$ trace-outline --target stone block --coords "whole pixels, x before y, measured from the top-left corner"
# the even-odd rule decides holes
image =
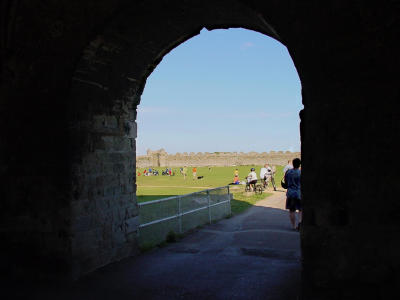
[[[126,234],[126,239],[128,243],[136,243],[138,238],[138,233],[137,231],[135,232],[136,231]]]
[[[113,172],[114,174],[123,173],[125,172],[125,165],[121,163],[117,163],[113,164]]]
[[[87,216],[80,216],[72,217],[71,224],[71,230],[74,232],[87,231],[91,229],[92,223],[92,217],[89,215],[85,215]]]
[[[129,205],[126,209],[126,214],[127,218],[135,217],[138,216],[139,212],[138,205],[136,204],[133,204]]]
[[[115,224],[120,224],[125,218],[125,209],[118,206],[119,205],[114,205],[114,208],[112,210],[113,218],[113,222],[117,223]]]
[[[120,207],[129,207],[133,205],[134,205],[134,197],[133,193],[129,193],[127,194],[122,194],[115,199],[114,201],[116,201]]]
[[[110,200],[107,198],[101,197],[99,197],[95,199],[96,210],[98,211],[102,211],[107,210],[110,208]]]
[[[116,259],[120,259],[133,255],[133,254],[138,252],[137,249],[136,245],[132,245],[132,243],[126,243],[117,249],[116,254]]]
[[[125,221],[125,232],[128,234],[134,232],[138,230],[139,222],[139,216],[135,216],[137,217],[130,218],[126,220]]]
[[[105,247],[111,247],[112,245],[111,240],[112,242],[113,227],[111,223],[104,223],[101,227],[101,238],[100,240],[104,248]]]
[[[116,116],[114,115],[104,116],[103,126],[107,128],[111,128],[114,129],[118,128],[118,120]]]
[[[134,121],[126,121],[125,126],[125,132],[130,139],[135,139],[137,136],[137,123]]]
[[[109,151],[113,150],[114,146],[114,136],[106,135],[105,135],[101,137],[101,139],[103,143],[104,150]]]
[[[126,243],[126,235],[124,231],[119,228],[121,227],[115,227],[118,229],[113,232],[112,240],[113,238],[113,247],[118,248],[119,248]]]
[[[135,193],[136,189],[135,186],[136,188],[136,184],[132,182],[133,183],[129,183],[124,186],[124,193],[126,194],[130,194]]]
[[[90,257],[95,255],[98,248],[98,242],[101,238],[101,229],[97,228],[86,231],[74,232],[71,238],[71,243],[72,255],[83,258]]]
[[[132,139],[131,139],[124,137],[114,137],[114,143],[113,147],[114,151],[128,151],[128,152],[132,151]]]
[[[105,174],[112,174],[114,171],[114,165],[116,164],[112,163],[103,163],[102,166],[102,173]]]

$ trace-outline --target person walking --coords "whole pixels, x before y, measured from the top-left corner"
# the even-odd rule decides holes
[[[185,165],[182,170],[182,173],[185,181],[187,173],[187,168]]]
[[[193,167],[192,172],[193,176],[193,180],[197,179],[197,168],[195,167]]]
[[[265,180],[265,175],[267,171],[267,164],[265,164],[264,167],[263,166],[260,170],[260,178],[261,180]]]
[[[260,180],[264,181],[263,182],[264,189],[265,188],[266,188],[268,184],[267,176],[268,168],[267,170],[268,164],[267,162],[260,170]]]
[[[276,170],[276,166],[272,166],[271,169],[271,174],[270,178],[274,191],[278,190],[276,189],[275,176]]]
[[[287,190],[286,197],[287,195],[286,204],[285,208],[289,210],[289,217],[291,225],[294,230],[299,230],[301,225],[302,219],[301,193],[301,185],[300,183],[301,171],[299,168],[301,164],[301,161],[298,157],[293,160],[293,168],[286,171],[284,178],[285,182],[287,185]],[[296,227],[296,216],[295,214],[296,210],[299,211],[299,221]]]
[[[283,174],[285,174],[288,170],[293,168],[292,164],[291,164],[290,160],[288,160],[288,164],[285,166],[283,170]]]

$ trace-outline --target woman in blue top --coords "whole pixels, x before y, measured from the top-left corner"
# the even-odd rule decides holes
[[[302,219],[301,194],[301,182],[300,184],[301,171],[299,168],[301,164],[301,160],[299,158],[295,158],[292,163],[293,163],[293,169],[289,169],[285,174],[285,182],[288,186],[286,196],[287,196],[286,203],[286,207],[289,211],[289,216],[291,224],[294,229],[299,230],[301,223]],[[297,209],[299,212],[299,220],[297,228],[295,224],[296,222],[296,218],[295,213]]]

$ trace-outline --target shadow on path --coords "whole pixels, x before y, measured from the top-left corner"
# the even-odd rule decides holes
[[[181,241],[134,258],[129,258],[107,266],[79,280],[69,287],[57,288],[40,295],[39,299],[189,299],[298,299],[300,284],[300,248],[299,233],[291,230],[287,214],[283,209],[284,203],[284,194],[278,192],[264,200],[260,201],[244,213],[205,227],[186,237]]]

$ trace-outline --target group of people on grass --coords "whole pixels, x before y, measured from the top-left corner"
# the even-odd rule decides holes
[[[301,226],[302,220],[301,190],[300,177],[301,179],[301,160],[298,158],[294,158],[292,162],[289,159],[288,163],[283,170],[284,175],[282,180],[285,184],[287,189],[286,196],[286,202],[285,207],[289,212],[289,217],[293,230],[299,230]],[[276,170],[274,166],[270,167],[268,163],[260,170],[260,178],[263,182],[265,188],[269,182],[271,182],[275,191],[276,191],[276,187],[274,177]],[[255,168],[251,168],[250,172],[246,178],[246,184],[249,185],[251,189],[255,190],[255,186],[258,180]],[[233,184],[240,184],[239,177],[239,172],[237,168],[234,172],[234,177]],[[299,219],[296,225],[296,211],[299,211]]]
[[[159,174],[158,170],[152,169],[150,166],[148,169],[144,169],[143,172],[143,176],[159,175]],[[162,171],[162,175],[166,175],[171,176],[175,175],[175,171],[170,168],[166,168],[166,169]],[[186,166],[180,168],[180,173],[186,180],[187,173],[188,171]],[[192,170],[193,180],[197,180],[198,179],[197,172],[197,167],[193,167]],[[137,176],[141,176],[142,174],[139,170],[137,173]],[[211,172],[211,167],[209,167],[209,171]]]
[[[155,176],[159,175],[159,171],[150,167],[148,169],[144,169],[143,171],[143,175],[146,176],[150,176],[154,175]],[[162,171],[162,175],[166,175],[171,176],[175,175],[175,171],[174,171],[170,168],[166,168],[166,169]],[[141,176],[142,174],[139,170],[137,173],[137,176]]]

